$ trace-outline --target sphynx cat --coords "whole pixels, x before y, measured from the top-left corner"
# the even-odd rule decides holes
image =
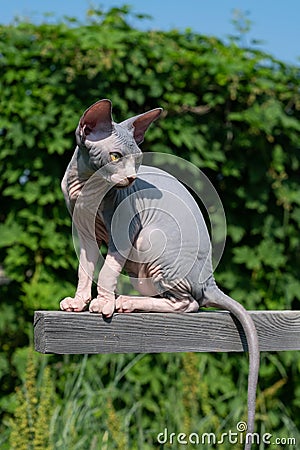
[[[252,434],[254,426],[256,390],[259,365],[259,349],[256,329],[251,317],[244,307],[221,291],[214,280],[211,258],[211,245],[209,235],[202,215],[190,192],[174,177],[160,169],[141,165],[142,153],[139,147],[149,126],[161,115],[161,108],[154,109],[116,124],[112,118],[112,106],[110,100],[104,99],[94,104],[83,113],[75,133],[77,145],[62,182],[64,196],[78,234],[80,246],[80,258],[77,289],[74,297],[67,297],[60,302],[61,310],[78,312],[89,308],[89,312],[100,313],[105,317],[111,317],[115,311],[121,313],[139,312],[196,312],[201,307],[214,307],[227,310],[237,318],[243,327],[247,338],[250,363],[248,385],[248,432]],[[116,295],[117,281],[123,269],[127,271],[134,286],[141,296]],[[97,281],[97,298],[91,299],[91,290],[95,268],[99,258],[99,248],[102,242],[106,243],[108,251]],[[246,443],[245,449],[250,449],[252,443]]]

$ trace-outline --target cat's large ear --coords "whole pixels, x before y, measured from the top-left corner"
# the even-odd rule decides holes
[[[138,145],[143,142],[145,133],[151,123],[159,117],[162,111],[162,108],[157,108],[152,110],[151,110],[142,114],[132,117],[120,123],[121,126],[125,127],[130,130],[134,129],[133,130],[134,139]]]
[[[98,141],[103,139],[111,135],[113,129],[112,118],[112,106],[111,101],[107,99],[104,99],[97,102],[91,106],[85,111],[80,120],[76,132],[76,136],[79,141],[83,144],[88,135],[88,140],[93,141]]]

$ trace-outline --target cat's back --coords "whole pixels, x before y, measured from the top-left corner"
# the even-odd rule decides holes
[[[138,173],[138,177],[133,185],[127,190],[120,191],[124,201],[122,210],[126,209],[127,214],[132,216],[137,213],[142,227],[149,225],[162,230],[168,235],[177,238],[184,239],[188,246],[193,244],[194,239],[209,241],[207,229],[201,212],[196,202],[188,190],[175,177],[164,171],[155,167],[141,165]]]
[[[158,215],[162,210],[166,213],[174,214],[174,216],[180,218],[183,214],[185,222],[187,218],[186,214],[188,210],[195,220],[202,223],[203,219],[201,212],[196,202],[193,197],[183,184],[170,174],[163,170],[155,167],[142,165],[139,170],[137,179],[132,187],[134,191],[133,200],[141,200],[144,208],[158,208]]]

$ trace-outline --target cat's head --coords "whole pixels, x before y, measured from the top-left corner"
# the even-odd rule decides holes
[[[120,187],[127,187],[135,180],[137,172],[142,160],[142,153],[138,145],[144,140],[144,135],[147,129],[154,120],[158,118],[162,111],[161,107],[130,118],[118,124],[113,121],[112,116],[112,105],[110,100],[104,99],[97,102],[85,111],[80,120],[76,132],[76,137],[77,143],[81,150],[85,160],[91,169],[96,171],[101,168],[101,174],[108,182]]]

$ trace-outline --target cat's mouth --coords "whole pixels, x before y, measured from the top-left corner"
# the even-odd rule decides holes
[[[120,188],[126,188],[130,186],[135,182],[136,178],[136,176],[129,176],[131,177],[127,177],[119,181],[115,186],[115,187]]]

